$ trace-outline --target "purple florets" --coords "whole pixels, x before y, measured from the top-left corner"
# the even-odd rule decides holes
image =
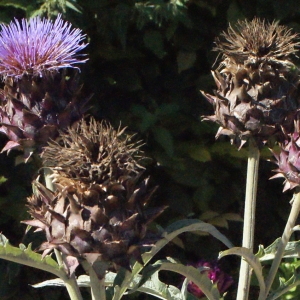
[[[203,272],[207,272],[207,274],[209,278],[213,283],[217,283],[217,287],[220,293],[222,294],[232,285],[233,281],[232,277],[227,274],[221,270],[216,262],[207,262],[203,260],[202,260],[197,263],[192,265],[197,268],[206,267],[211,268],[207,271],[203,271]],[[199,298],[203,297],[205,295],[204,294],[200,288],[195,284],[191,281],[190,281],[188,285],[187,289],[190,293]]]
[[[55,72],[62,68],[77,68],[74,64],[83,63],[88,59],[78,60],[79,52],[88,45],[82,42],[85,37],[80,29],[73,29],[71,24],[62,20],[60,14],[55,21],[35,17],[29,20],[23,19],[19,21],[16,19],[8,25],[1,24],[0,39],[0,74],[3,78],[10,77],[16,80],[21,78],[23,75],[38,76],[42,77],[45,72]]]

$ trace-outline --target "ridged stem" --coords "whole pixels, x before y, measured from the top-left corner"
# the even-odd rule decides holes
[[[300,208],[300,191],[298,190],[294,195],[293,199],[291,200],[293,201],[291,211],[287,222],[281,239],[279,242],[277,250],[268,275],[266,281],[266,289],[265,298],[267,298],[276,274],[283,256],[285,248],[290,238],[297,219],[299,214]]]
[[[92,300],[106,300],[106,293],[105,280],[105,276],[103,279],[99,280],[97,275],[93,268],[87,261],[83,260],[81,263],[82,266],[86,272],[90,277],[90,282],[91,290]]]
[[[259,161],[260,153],[254,141],[250,139],[249,146],[248,159],[246,188],[245,203],[244,215],[243,236],[242,246],[249,249],[253,250],[254,240],[255,218],[256,201],[257,187],[258,177]],[[247,300],[248,298],[252,270],[249,264],[242,258],[241,262],[237,296],[236,300]]]
[[[66,278],[60,278],[63,280],[71,300],[83,300],[82,296],[75,277],[74,273],[70,276],[69,277],[66,273]],[[46,186],[49,190],[54,191],[54,186],[52,182],[51,178],[49,178],[52,173],[50,169],[45,167],[44,172],[44,177],[46,185]],[[63,265],[63,259],[61,253],[56,249],[54,249],[58,264],[61,266]]]

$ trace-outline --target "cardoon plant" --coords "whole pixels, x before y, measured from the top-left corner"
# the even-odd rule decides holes
[[[255,18],[251,21],[239,21],[235,28],[229,26],[228,31],[223,33],[219,39],[217,37],[215,50],[222,54],[222,60],[218,68],[212,72],[217,88],[213,95],[202,92],[208,101],[213,105],[215,112],[214,116],[206,116],[202,119],[213,121],[220,125],[216,138],[223,134],[230,137],[232,143],[237,145],[239,149],[249,140],[249,147],[246,191],[243,238],[243,247],[252,250],[254,238],[255,212],[260,148],[267,143],[273,145],[275,141],[284,142],[286,134],[294,133],[294,122],[299,106],[299,72],[292,60],[296,53],[299,45],[298,36],[289,29],[275,22],[271,23]],[[247,300],[250,284],[251,270],[249,264],[242,259],[237,299]]]
[[[66,287],[72,300],[82,300],[80,285],[90,286],[92,299],[106,300],[106,286],[115,286],[113,299],[119,300],[128,289],[140,290],[161,297],[175,294],[184,300],[186,289],[182,292],[175,287],[166,285],[158,280],[158,270],[170,270],[180,273],[196,284],[208,295],[219,295],[218,290],[214,288],[211,281],[197,269],[172,262],[162,262],[155,266],[156,276],[150,279],[140,274],[145,266],[160,249],[182,232],[199,230],[211,233],[229,247],[231,243],[211,225],[197,220],[185,220],[177,222],[158,234],[152,234],[147,227],[166,207],[148,208],[148,203],[156,187],[149,189],[149,179],[143,176],[144,169],[140,164],[142,157],[140,149],[141,144],[132,142],[133,137],[124,133],[124,129],[115,130],[105,122],[99,123],[92,119],[88,122],[82,120],[87,99],[80,98],[76,75],[68,79],[66,69],[78,69],[77,64],[83,63],[87,59],[79,59],[81,50],[85,48],[84,36],[79,29],[73,29],[69,23],[63,21],[59,15],[55,22],[37,17],[30,20],[15,21],[7,25],[2,25],[0,33],[0,73],[4,81],[4,88],[1,92],[0,115],[0,130],[7,135],[9,141],[2,151],[18,148],[24,151],[27,158],[35,151],[37,157],[41,158],[42,169],[54,171],[51,177],[48,171],[44,173],[44,182],[39,176],[33,184],[33,196],[28,199],[29,212],[33,219],[23,223],[44,232],[46,241],[36,250],[42,251],[42,256],[21,244],[19,248],[12,247],[4,236],[0,233],[0,257],[12,261],[44,270],[58,277],[54,279],[55,285],[61,284]],[[80,263],[89,276],[77,278],[75,272]],[[120,282],[119,278],[126,269],[124,281]],[[56,261],[50,257],[52,251],[56,252]],[[53,283],[44,282],[39,286],[46,286]],[[118,271],[118,275],[110,271]]]
[[[66,286],[71,300],[82,300],[80,287],[90,287],[92,300],[121,299],[128,290],[144,292],[165,300],[173,299],[182,300],[205,296],[211,300],[219,300],[232,283],[232,278],[220,270],[217,263],[200,262],[194,266],[181,264],[171,257],[153,262],[153,258],[165,245],[174,240],[184,248],[178,236],[185,232],[199,231],[211,234],[228,247],[219,257],[235,254],[245,257],[241,265],[237,300],[247,300],[252,268],[256,274],[260,288],[259,300],[276,299],[289,288],[288,284],[282,284],[275,293],[270,292],[280,261],[284,255],[300,209],[300,179],[299,72],[292,60],[299,45],[298,36],[285,27],[256,18],[252,21],[240,21],[235,28],[231,27],[217,39],[215,49],[223,55],[220,65],[213,73],[217,88],[214,95],[202,92],[214,108],[214,115],[202,117],[221,125],[216,136],[228,135],[232,143],[241,148],[248,140],[249,149],[243,241],[243,247],[233,247],[229,240],[213,226],[195,219],[180,220],[165,228],[149,228],[150,224],[167,208],[163,205],[153,207],[149,204],[156,189],[151,186],[142,163],[144,156],[141,142],[134,142],[135,137],[125,133],[125,128],[116,130],[107,122],[84,118],[87,99],[79,96],[78,75],[71,72],[87,60],[81,52],[87,45],[83,42],[86,36],[58,16],[54,22],[36,17],[30,20],[15,21],[7,25],[1,25],[0,38],[0,72],[5,86],[0,92],[0,129],[10,139],[2,151],[20,148],[28,158],[34,151],[43,169],[52,171],[36,178],[33,183],[33,195],[27,199],[31,219],[22,222],[44,233],[44,242],[34,251],[22,244],[19,248],[11,246],[6,238],[0,233],[0,258],[38,268],[54,274],[56,278],[34,286]],[[270,147],[278,143],[281,151],[272,150],[278,166],[274,178],[285,177],[284,190],[296,189],[291,212],[282,238],[266,249],[261,248],[257,255],[253,254],[256,191],[260,150],[266,143]],[[185,277],[181,289],[163,283],[158,276],[161,270],[177,272]],[[269,274],[264,278],[260,261],[266,260],[274,258]],[[299,280],[291,281],[293,285],[300,284]],[[51,256],[53,251],[57,257],[55,261]],[[86,274],[78,276],[79,271]]]
[[[88,45],[82,41],[86,38],[79,29],[73,29],[70,23],[63,21],[60,14],[54,22],[38,17],[33,18],[28,21],[24,19],[21,21],[15,20],[8,25],[1,25],[0,38],[0,74],[4,81],[4,88],[1,92],[1,102],[0,113],[1,131],[7,135],[10,141],[6,145],[2,151],[18,148],[24,149],[27,158],[36,147],[40,152],[42,147],[50,138],[55,139],[58,135],[58,129],[64,129],[80,119],[85,110],[86,99],[79,94],[81,88],[78,84],[78,76],[74,73],[70,78],[66,77],[66,68],[73,69],[78,69],[77,65],[83,63],[87,60],[80,51]]]

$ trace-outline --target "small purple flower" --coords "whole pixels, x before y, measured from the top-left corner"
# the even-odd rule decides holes
[[[216,262],[212,262],[212,263],[202,260],[197,263],[192,265],[197,268],[206,267],[211,268],[207,271],[203,271],[203,272],[207,272],[207,274],[209,278],[213,283],[217,283],[218,291],[222,294],[232,285],[233,281],[232,277],[225,273],[221,270]],[[195,284],[191,281],[190,281],[187,288],[188,292],[199,298],[205,296],[201,289]]]
[[[40,17],[35,17],[29,20],[23,19],[19,21],[16,19],[8,25],[1,24],[0,39],[0,74],[4,78],[11,77],[15,80],[21,79],[23,75],[38,76],[42,77],[45,72],[55,72],[62,68],[78,68],[73,65],[84,62],[88,59],[81,60],[77,59],[79,55],[78,53],[88,45],[82,42],[85,37],[80,29],[72,29],[72,25],[68,22],[63,21],[60,14],[54,22]]]

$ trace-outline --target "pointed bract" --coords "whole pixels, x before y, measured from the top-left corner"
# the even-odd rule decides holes
[[[280,141],[284,140],[284,133],[290,133],[294,131],[294,119],[299,107],[299,94],[298,87],[300,82],[299,71],[292,61],[292,56],[296,54],[299,43],[297,34],[293,34],[290,29],[279,25],[275,22],[271,23],[256,18],[251,21],[239,21],[235,30],[230,25],[227,33],[223,33],[221,38],[216,39],[216,45],[215,50],[223,54],[223,58],[218,69],[212,72],[217,88],[214,95],[202,93],[213,106],[216,115],[208,117],[204,115],[203,120],[210,120],[219,124],[220,128],[216,137],[222,134],[230,136],[231,142],[241,148],[249,137],[253,137],[259,147],[264,145],[271,138]]]

